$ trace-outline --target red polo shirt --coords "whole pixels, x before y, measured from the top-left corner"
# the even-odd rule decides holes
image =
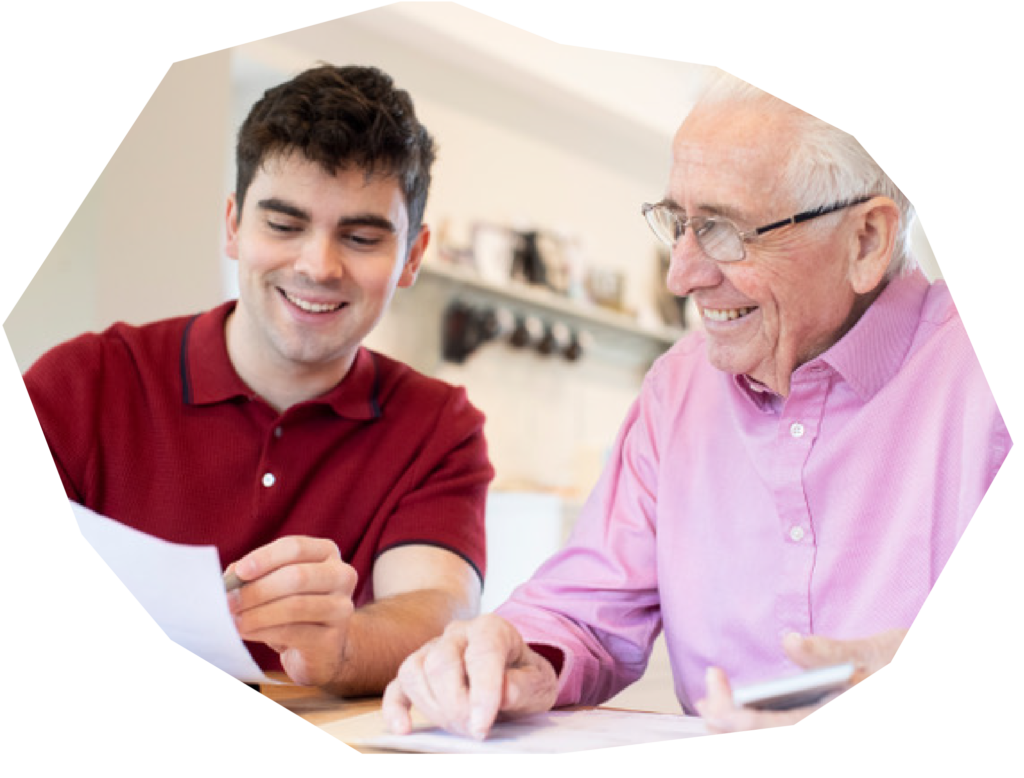
[[[256,548],[288,534],[332,538],[359,576],[355,597],[357,607],[372,599],[371,569],[377,555],[405,543],[437,545],[460,555],[483,577],[485,561],[484,509],[487,487],[493,475],[483,434],[484,416],[469,404],[464,390],[424,376],[380,354],[361,348],[345,380],[327,394],[278,413],[240,381],[228,359],[223,323],[235,304],[231,301],[207,313],[133,327],[120,322],[101,334],[84,334],[45,353],[25,374],[25,381],[69,499],[153,535],[179,543],[216,545],[224,566]],[[277,654],[262,644],[249,643],[254,658],[265,670],[280,670]]]

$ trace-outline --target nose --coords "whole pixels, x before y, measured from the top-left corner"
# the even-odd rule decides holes
[[[312,235],[303,243],[295,264],[295,271],[316,283],[323,284],[339,280],[343,274],[342,253],[329,236],[322,236]]]
[[[723,275],[718,263],[709,257],[698,244],[692,230],[687,230],[672,249],[670,263],[666,279],[667,288],[673,294],[680,297],[688,296],[698,289],[714,287],[721,282]]]

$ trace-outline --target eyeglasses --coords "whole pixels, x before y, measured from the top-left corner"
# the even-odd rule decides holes
[[[697,243],[708,257],[720,262],[735,262],[745,259],[745,243],[770,231],[789,225],[802,223],[867,201],[871,196],[865,196],[853,200],[845,201],[803,212],[789,218],[747,231],[742,232],[729,220],[714,216],[705,217],[699,216],[687,217],[667,203],[643,204],[641,210],[656,237],[672,249],[688,228],[692,229]]]

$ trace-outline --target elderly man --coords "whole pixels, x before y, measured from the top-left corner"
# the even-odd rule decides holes
[[[844,660],[857,664],[855,680],[887,663],[917,613],[1011,444],[946,286],[927,282],[908,253],[912,206],[852,137],[754,88],[726,77],[710,88],[675,136],[666,198],[642,209],[655,234],[673,249],[667,286],[697,302],[705,331],[685,337],[653,366],[622,427],[605,471],[582,513],[570,542],[492,615],[449,626],[444,635],[410,656],[385,694],[384,715],[397,733],[409,730],[411,705],[451,731],[483,738],[496,717],[572,704],[600,704],[642,675],[655,637],[664,628],[678,698],[685,713],[702,712],[713,731],[764,727],[798,720],[812,708],[769,713],[733,706],[730,684],[745,684]]]

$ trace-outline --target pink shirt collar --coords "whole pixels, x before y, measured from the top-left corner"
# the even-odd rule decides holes
[[[800,366],[793,374],[792,381],[798,383],[818,373],[826,366],[838,373],[851,387],[862,401],[867,401],[898,371],[914,339],[929,283],[920,270],[916,269],[909,274],[892,280],[849,332],[820,356]],[[766,412],[779,411],[784,400],[764,384],[745,375],[736,375],[733,382],[755,406]]]

